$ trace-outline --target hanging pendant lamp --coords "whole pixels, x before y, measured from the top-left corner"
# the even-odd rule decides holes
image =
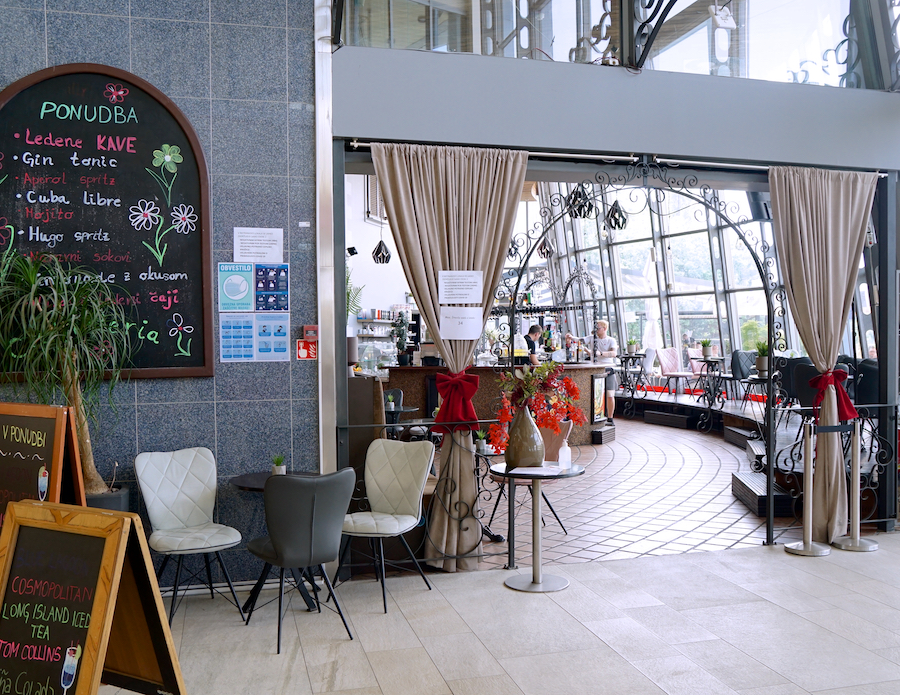
[[[373,251],[372,254],[373,259],[376,264],[388,264],[391,258],[391,254],[383,239],[383,221],[380,231],[380,240]]]
[[[586,189],[586,184],[577,184],[571,191],[565,200],[571,217],[577,219],[592,219],[596,218],[598,214],[598,210],[591,200],[591,196]]]
[[[544,236],[541,240],[535,252],[543,259],[549,259],[555,254],[555,248],[553,243],[549,236]]]
[[[626,214],[619,204],[619,203],[616,199],[610,207],[606,215],[605,220],[607,227],[613,230],[623,230],[627,226],[628,218]]]

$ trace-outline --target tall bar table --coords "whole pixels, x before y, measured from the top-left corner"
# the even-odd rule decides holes
[[[562,469],[557,466],[527,467],[519,467],[507,472],[505,462],[490,466],[491,473],[508,480],[509,518],[508,542],[509,554],[508,569],[515,569],[514,549],[515,545],[515,479],[528,479],[532,481],[532,543],[533,547],[532,578],[525,575],[516,575],[505,580],[506,586],[519,591],[542,593],[559,591],[567,587],[570,581],[564,577],[542,574],[542,517],[541,512],[542,502],[541,481],[546,480],[554,480],[582,475],[585,467],[573,464],[569,469]]]

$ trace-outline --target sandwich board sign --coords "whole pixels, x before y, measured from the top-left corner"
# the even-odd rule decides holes
[[[8,502],[27,499],[85,505],[80,457],[77,444],[73,411],[67,407],[12,403],[0,403],[0,524]]]
[[[0,537],[0,691],[33,695],[94,695],[102,682],[148,695],[184,695],[185,688],[139,515],[28,500],[9,503]]]

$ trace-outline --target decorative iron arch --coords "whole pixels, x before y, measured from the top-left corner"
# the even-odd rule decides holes
[[[779,290],[774,258],[764,255],[770,246],[764,238],[757,239],[740,227],[750,220],[732,220],[728,213],[733,204],[721,200],[710,185],[702,184],[695,172],[684,175],[654,161],[646,154],[639,161],[625,166],[622,174],[613,174],[601,169],[590,179],[577,184],[578,196],[564,196],[557,192],[550,196],[548,206],[541,208],[541,221],[512,237],[507,254],[509,260],[519,259],[518,273],[505,275],[494,294],[502,305],[506,301],[506,326],[500,325],[500,331],[507,329],[507,355],[514,355],[516,302],[530,259],[538,248],[552,242],[549,237],[555,226],[574,210],[594,206],[598,211],[602,206],[601,196],[604,192],[622,190],[628,188],[661,189],[686,198],[702,206],[716,217],[718,226],[733,230],[750,254],[763,285],[767,308],[767,337],[770,359],[775,349],[786,350],[786,328],[783,290]],[[774,544],[774,481],[775,465],[774,408],[780,375],[770,366],[770,377],[767,381],[764,426],[767,468],[767,544]],[[565,291],[572,282],[571,277]]]

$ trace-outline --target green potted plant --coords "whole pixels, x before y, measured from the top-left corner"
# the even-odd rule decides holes
[[[756,366],[759,377],[767,377],[769,370],[769,347],[767,341],[756,341],[756,348],[757,353],[756,362]]]
[[[111,406],[113,390],[130,358],[132,348],[124,307],[115,300],[122,289],[105,283],[84,280],[95,276],[91,270],[61,263],[54,255],[42,254],[31,257],[22,256],[10,246],[0,257],[0,372],[29,398],[44,404],[62,403],[72,408],[75,424],[85,490],[88,495],[105,495],[110,489],[97,471],[92,450],[88,421],[97,417],[101,391],[106,391]]]
[[[396,341],[396,346],[398,353],[398,364],[401,366],[409,366],[410,357],[407,353],[407,346],[409,322],[404,311],[400,311],[397,317],[392,321],[390,334]]]
[[[272,455],[272,466],[271,475],[286,475],[286,466],[284,463],[284,456],[279,454],[280,455]]]
[[[627,342],[627,350],[628,354],[634,354],[637,352],[638,342],[637,338],[629,338]]]
[[[699,341],[702,351],[702,357],[711,357],[712,353],[712,339],[703,339]]]
[[[486,454],[487,450],[486,446],[487,442],[486,441],[487,433],[484,429],[480,429],[474,432],[476,448],[476,453],[481,454]]]
[[[392,394],[389,394],[386,396],[385,409],[389,411],[393,411],[395,406],[394,402],[394,398]]]

